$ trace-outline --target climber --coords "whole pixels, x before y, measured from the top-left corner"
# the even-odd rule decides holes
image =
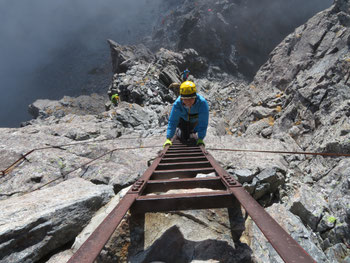
[[[187,69],[185,69],[183,73],[182,72],[180,77],[182,77],[182,81],[184,82],[185,80],[186,82],[189,76],[190,71]]]
[[[105,110],[108,111],[111,109],[112,105],[115,107],[117,107],[119,103],[119,95],[116,93],[112,95],[110,95],[110,101],[108,101],[105,105]]]
[[[196,87],[194,83],[190,81],[186,81],[181,84],[180,89],[180,96],[176,100],[173,105],[170,115],[169,120],[167,131],[167,137],[166,141],[163,146],[172,145],[171,139],[175,133],[180,140],[185,143],[194,137],[190,135],[197,133],[198,135],[197,145],[205,145],[203,140],[206,135],[208,125],[209,115],[209,107],[207,102],[201,95],[197,94]]]
[[[112,104],[115,106],[118,106],[119,100],[119,96],[116,92],[116,94],[113,94],[110,99]]]
[[[171,83],[168,87],[168,89],[172,90],[176,96],[177,98],[180,95],[179,92],[180,87],[181,83],[179,83],[173,82],[175,83]],[[181,73],[180,78],[182,78],[182,82],[187,81],[189,76],[190,71],[187,69],[182,72],[184,73]]]

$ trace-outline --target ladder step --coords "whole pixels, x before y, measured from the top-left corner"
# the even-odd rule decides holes
[[[154,195],[142,196],[138,197],[134,203],[132,208],[132,212],[140,213],[151,212],[160,212],[181,210],[198,209],[223,208],[228,207],[234,207],[234,199],[231,193],[227,191],[214,191],[212,192],[189,193],[183,194],[161,195]]]
[[[163,159],[159,162],[162,163],[171,163],[186,162],[190,162],[203,161],[207,160],[206,157],[202,156],[203,157],[192,157],[176,158],[172,157],[166,158],[161,158]]]
[[[171,150],[187,150],[185,151],[190,150],[200,150],[200,148],[198,147],[189,146],[185,147],[181,145],[182,146],[171,146],[168,150],[168,151]]]
[[[164,157],[170,157],[179,158],[187,156],[192,157],[197,157],[201,156],[201,157],[205,155],[201,152],[196,153],[198,152],[194,153],[168,153],[164,154]]]
[[[209,161],[201,161],[197,162],[186,162],[170,163],[161,163],[157,166],[156,171],[161,170],[166,170],[179,169],[196,168],[200,168],[211,167],[211,165]]]
[[[185,178],[181,179],[159,180],[149,180],[142,194],[148,194],[154,192],[164,192],[168,191],[172,189],[183,189],[204,188],[208,188],[214,190],[225,190],[226,188],[219,177],[207,177],[203,178]]]
[[[182,149],[173,149],[175,150],[170,149],[166,152],[169,153],[202,153],[201,149],[188,149],[190,150]]]
[[[176,177],[183,178],[187,178],[194,177],[198,174],[200,173],[207,174],[215,172],[215,170],[212,166],[207,168],[185,169],[162,170],[157,170],[152,173],[152,177],[151,178],[152,180],[161,179],[168,179]]]

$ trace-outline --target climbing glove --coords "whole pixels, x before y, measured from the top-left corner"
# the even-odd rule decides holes
[[[205,144],[203,140],[204,139],[198,139],[196,144],[199,146],[200,145],[206,146],[205,145]]]
[[[171,146],[172,144],[171,140],[169,139],[167,139],[163,145],[163,147],[166,147],[167,145]]]

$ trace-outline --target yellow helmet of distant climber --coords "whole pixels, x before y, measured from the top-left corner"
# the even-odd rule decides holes
[[[119,95],[117,94],[115,94],[111,96],[111,102],[113,103],[117,103],[119,99]]]
[[[190,81],[186,81],[182,83],[180,87],[180,94],[182,98],[195,98],[196,96],[196,87],[194,83]]]

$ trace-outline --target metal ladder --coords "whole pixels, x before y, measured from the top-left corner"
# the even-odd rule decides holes
[[[172,146],[166,146],[145,172],[135,183],[119,203],[71,258],[68,263],[92,263],[105,245],[129,209],[134,213],[157,212],[162,212],[180,210],[234,207],[235,203],[239,202],[243,207],[284,261],[290,263],[300,263],[315,262],[313,258],[269,215],[259,203],[248,194],[239,182],[229,175],[206,150],[204,146],[196,146],[194,141],[184,144],[175,138]],[[166,194],[168,190],[189,189],[194,189],[199,188],[211,189],[201,192],[180,193]],[[207,177],[195,177],[199,174],[207,174]]]

